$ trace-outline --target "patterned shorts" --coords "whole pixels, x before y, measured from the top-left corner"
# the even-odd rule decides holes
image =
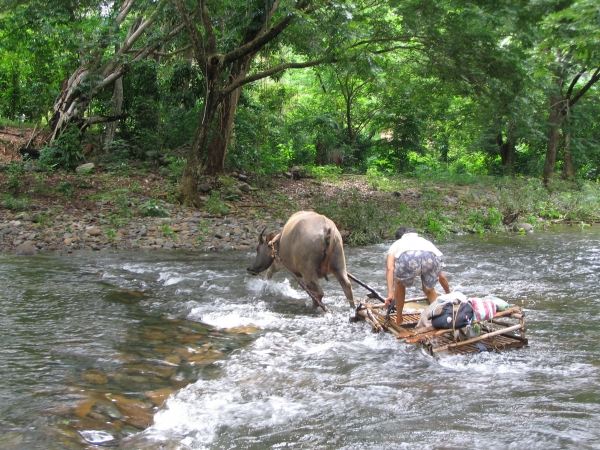
[[[443,259],[431,252],[417,251],[406,251],[397,258],[395,264],[395,277],[406,287],[411,287],[416,276],[420,275],[423,285],[428,289],[434,288],[444,267]]]

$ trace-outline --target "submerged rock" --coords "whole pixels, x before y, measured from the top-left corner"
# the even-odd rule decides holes
[[[114,436],[107,432],[98,430],[84,430],[79,432],[80,434],[87,443],[94,445],[106,446],[110,446],[117,445],[117,441]]]
[[[35,247],[29,242],[25,242],[19,245],[18,244],[16,251],[16,255],[23,256],[33,256],[37,254]]]
[[[108,382],[108,378],[106,374],[104,374],[101,370],[97,369],[91,369],[91,370],[84,372],[82,375],[83,378],[93,384],[105,384]]]
[[[523,231],[531,233],[533,232],[533,227],[531,224],[527,223],[517,223],[512,225],[512,230],[516,232]]]

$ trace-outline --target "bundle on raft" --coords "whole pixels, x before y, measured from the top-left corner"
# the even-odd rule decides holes
[[[376,303],[370,298],[361,301],[356,313],[356,318],[365,320],[371,324],[374,331],[379,332],[387,331],[394,334],[398,339],[402,339],[409,343],[420,345],[426,352],[435,357],[489,351],[500,352],[511,349],[527,347],[526,328],[524,320],[524,314],[519,306],[512,306],[503,311],[496,311],[492,317],[485,320],[474,320],[471,328],[477,328],[479,333],[470,332],[467,328],[451,329],[437,329],[431,326],[417,328],[424,307],[417,304],[421,302],[428,304],[425,297],[406,300],[403,312],[403,322],[400,326],[395,323],[396,313],[387,314],[387,308],[381,303]]]

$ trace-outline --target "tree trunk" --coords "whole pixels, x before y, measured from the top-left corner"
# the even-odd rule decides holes
[[[112,111],[111,115],[116,116],[120,115],[122,110],[123,98],[123,82],[121,77],[115,81],[112,102]],[[114,139],[118,122],[119,121],[113,121],[108,123],[105,134],[104,145],[104,149],[107,150]]]
[[[180,200],[186,205],[196,207],[200,206],[200,200],[198,188],[203,174],[203,160],[206,154],[213,130],[214,119],[220,104],[218,83],[213,75],[207,82],[207,93],[200,117],[190,149],[188,153],[187,161],[183,171],[179,187]]]
[[[316,152],[315,163],[317,165],[326,165],[327,163],[327,146],[324,142],[319,139],[316,144],[315,148]]]
[[[241,92],[241,88],[234,91],[217,106],[216,119],[215,127],[210,140],[209,149],[204,167],[204,172],[208,175],[215,175],[224,172],[225,168],[225,157],[230,138],[233,128],[235,116]]]
[[[509,133],[505,142],[501,133],[497,135],[497,140],[500,154],[501,158],[501,162],[505,172],[510,175],[514,174],[515,154],[516,143],[514,139],[510,134],[510,126],[509,129]]]
[[[346,114],[348,137],[348,143],[349,145],[353,145],[356,139],[356,136],[354,132],[352,119],[351,108],[352,108],[350,96],[349,95],[346,104]]]
[[[563,108],[563,99],[558,94],[552,94],[550,97],[550,114],[548,128],[548,138],[546,158],[543,170],[543,177],[544,183],[546,185],[554,172],[558,146],[560,138],[560,129],[563,116],[562,112]]]
[[[563,165],[562,178],[566,180],[573,179],[575,175],[574,170],[573,162],[572,153],[570,145],[571,136],[570,132],[566,131],[565,133],[563,129],[564,135],[564,148]]]
[[[225,156],[234,125],[234,121],[242,88],[235,89],[226,97],[220,99],[222,90],[219,89],[220,68],[217,64],[208,74],[207,96],[200,120],[198,124],[194,140],[190,149],[190,155],[194,156],[188,159],[182,178],[180,192],[185,204],[198,205],[198,193],[196,188],[201,174],[212,176],[224,172],[225,168]],[[234,81],[247,75],[254,54],[250,54],[235,63],[230,72],[228,83],[222,88],[225,89]]]
[[[89,103],[89,99],[83,92],[82,85],[88,77],[88,69],[81,65],[68,80],[63,87],[60,95],[53,105],[53,113],[49,124],[52,131],[51,142],[55,141],[70,123],[78,123],[82,122],[85,111]]]

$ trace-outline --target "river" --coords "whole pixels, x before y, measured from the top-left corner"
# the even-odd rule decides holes
[[[119,252],[40,254],[32,258],[0,255],[0,449],[79,449],[100,448],[89,443],[132,449],[347,449],[562,448],[585,449],[600,448],[600,300],[600,227],[572,226],[525,234],[457,236],[437,245],[444,252],[449,285],[469,295],[494,294],[524,309],[528,328],[529,348],[433,359],[417,347],[395,339],[391,334],[374,334],[366,323],[349,323],[351,311],[335,278],[321,282],[331,314],[310,308],[311,301],[285,273],[278,273],[272,282],[245,274],[254,253]],[[346,249],[348,271],[385,294],[385,253],[389,244]],[[367,291],[354,283],[355,296],[362,297]],[[407,296],[419,296],[420,292],[412,288]]]

